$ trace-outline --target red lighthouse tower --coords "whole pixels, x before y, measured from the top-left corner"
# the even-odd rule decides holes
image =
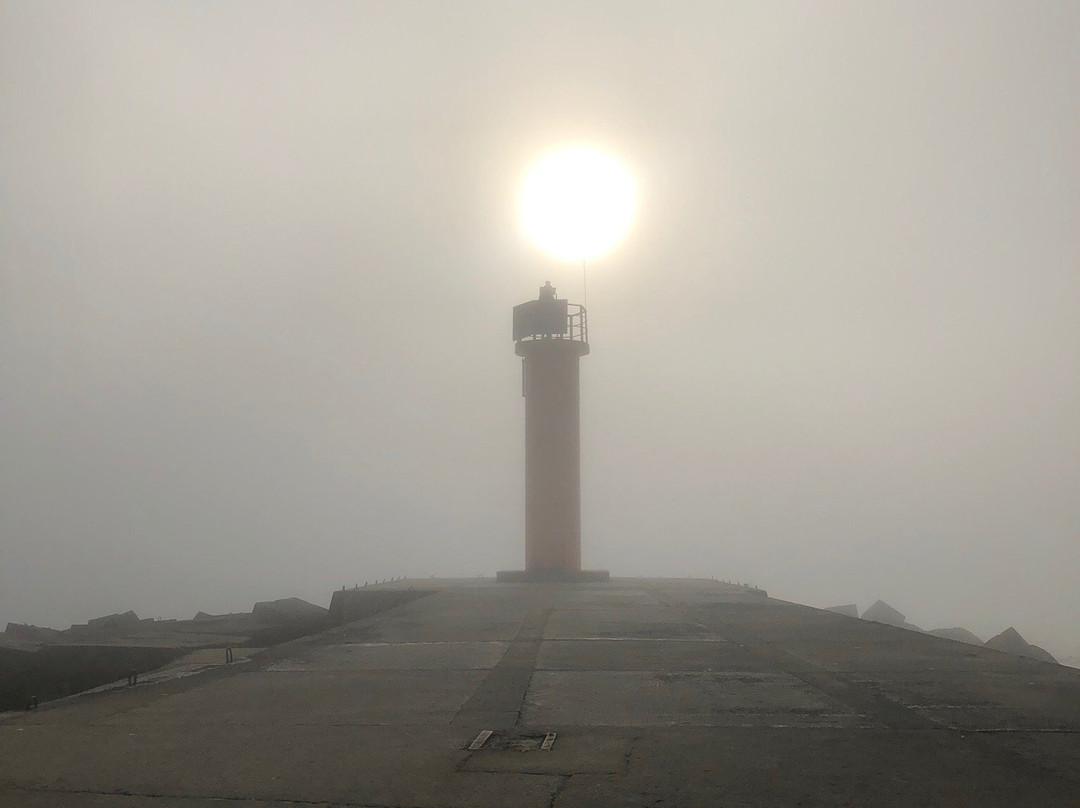
[[[540,289],[539,298],[514,307],[513,332],[517,354],[523,358],[523,391],[526,413],[526,436],[525,571],[500,571],[499,581],[566,581],[607,580],[608,572],[581,570],[580,419],[580,359],[589,353],[587,315],[584,307],[558,298],[550,282]]]

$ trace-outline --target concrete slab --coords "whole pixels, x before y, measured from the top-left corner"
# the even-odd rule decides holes
[[[686,672],[536,671],[522,710],[522,718],[528,724],[539,727],[588,726],[632,726],[645,727],[671,725],[710,726],[775,725],[792,726],[848,726],[869,725],[869,721],[840,703],[787,674],[751,672]]]
[[[95,722],[146,705],[158,703],[162,699],[240,673],[243,665],[213,666],[193,676],[149,680],[132,687],[123,686],[110,689],[98,689],[44,704],[35,711],[0,713],[0,726],[9,721],[22,726],[44,724],[64,725]]]
[[[643,588],[629,587],[614,587],[607,585],[602,587],[598,586],[563,587],[556,590],[555,609],[598,609],[606,611],[631,607],[655,607],[660,605],[655,596]]]
[[[450,805],[548,805],[560,780],[515,774],[461,773],[456,770],[466,757],[461,734],[402,727],[364,728],[327,725],[263,724],[255,726],[224,721],[217,724],[186,724],[181,732],[160,733],[160,727],[119,725],[74,727],[61,738],[45,738],[49,728],[0,727],[0,748],[5,772],[23,771],[19,787],[60,791],[129,792],[141,794],[226,799],[246,798],[379,805],[441,806]],[[0,788],[17,784],[0,780]]]
[[[249,672],[98,720],[97,725],[122,724],[143,727],[202,724],[287,725],[391,725],[396,726],[448,724],[486,675],[480,670],[388,671],[379,670],[347,672],[332,670],[303,672]]]
[[[1080,690],[1076,685],[1076,676],[1066,667],[1046,664],[1043,669],[1022,673],[995,671],[888,671],[851,676],[851,680],[879,690],[889,698],[910,707],[939,724],[960,730],[1047,730],[1080,732]]]
[[[514,638],[527,611],[527,593],[518,592],[515,586],[498,587],[492,583],[487,589],[477,587],[440,592],[378,616],[347,625],[336,635],[346,642],[367,642],[508,641]],[[430,619],[437,614],[439,619]]]
[[[587,639],[583,640],[551,640],[542,643],[536,665],[538,671],[578,670],[601,671],[709,671],[776,672],[775,666],[736,644],[724,641],[635,640]]]
[[[1046,770],[1075,784],[1076,793],[1080,796],[1080,732],[1020,732],[979,733],[978,742],[982,748],[998,753],[1001,759],[1019,759],[1035,770]]]
[[[267,666],[266,670],[275,672],[320,670],[325,671],[392,670],[412,671],[427,670],[476,670],[493,668],[509,648],[508,642],[425,642],[421,643],[399,643],[347,644],[317,647],[305,655],[285,658]]]
[[[551,612],[544,639],[617,638],[636,638],[640,639],[671,638],[687,639],[700,638],[717,638],[715,634],[699,623],[684,619],[667,607],[659,606],[631,606],[611,610],[556,608]]]
[[[1067,808],[1076,804],[1075,781],[1047,774],[1038,768],[1005,768],[994,753],[958,744],[945,733],[814,729],[785,730],[742,728],[658,728],[635,741],[626,775],[573,775],[554,803],[555,808],[600,808],[604,806],[815,806],[863,806],[875,808],[1019,806],[1023,808]]]
[[[783,646],[787,651],[813,664],[841,671],[856,672],[880,670],[905,671],[931,670],[954,671],[1000,670],[1020,673],[1039,670],[1041,663],[1030,659],[927,635],[914,635],[901,629],[893,629],[888,636],[869,636],[853,640],[842,638],[786,641]]]

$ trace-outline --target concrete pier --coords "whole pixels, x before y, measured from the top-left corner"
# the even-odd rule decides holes
[[[435,808],[630,806],[942,806],[1064,808],[1080,800],[1080,671],[768,598],[757,590],[700,580],[615,579],[605,584],[498,584],[488,581],[423,581],[433,592],[385,611],[197,675],[116,688],[0,717],[0,805],[144,808],[304,805]]]

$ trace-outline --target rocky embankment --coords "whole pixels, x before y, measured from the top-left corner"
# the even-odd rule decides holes
[[[216,615],[200,612],[189,620],[158,620],[140,617],[132,611],[103,616],[61,631],[27,624],[8,623],[0,638],[0,710],[22,709],[158,668],[191,651],[204,648],[266,647],[323,630],[331,625],[329,610],[294,597],[257,603],[250,612]]]
[[[962,627],[940,628],[926,631],[907,621],[905,615],[883,601],[879,599],[861,615],[862,619],[929,634],[947,639],[991,648],[1016,655],[1058,664],[1058,660],[1043,648],[1029,643],[1011,626],[985,642],[974,633]],[[856,604],[846,604],[838,606],[830,607],[826,610],[856,618],[860,617]]]

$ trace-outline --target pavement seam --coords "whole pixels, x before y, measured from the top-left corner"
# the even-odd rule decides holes
[[[267,805],[298,805],[327,806],[334,808],[424,808],[415,804],[365,803],[336,800],[318,800],[266,798],[247,796],[212,796],[196,794],[172,794],[116,790],[109,791],[89,789],[69,789],[22,787],[12,787],[1,790],[0,795],[17,792],[47,794],[77,794],[174,800],[196,800],[230,802],[248,802]],[[472,808],[467,805],[448,805],[443,808]]]
[[[514,713],[516,717],[513,726],[520,725],[522,706],[532,680],[544,632],[553,607],[540,605],[527,613],[514,639],[509,642],[506,652],[451,720],[451,724],[476,723],[470,717],[478,719],[498,713]],[[527,669],[528,675],[522,676]]]
[[[133,791],[125,789],[111,790],[42,788],[28,787],[6,788],[7,793],[16,792],[23,792],[45,794],[80,794],[116,797],[126,797],[171,800],[199,800],[229,802],[260,802],[266,804],[291,805],[346,806],[350,808],[405,808],[405,806],[390,806],[371,804],[321,800],[317,801],[298,799],[259,798],[248,796],[213,796],[194,794],[171,794]]]
[[[631,766],[631,761],[634,750],[642,737],[639,735],[634,735],[629,740],[626,752],[624,753],[623,760],[623,767],[622,776],[626,777],[629,775]]]
[[[560,775],[560,781],[554,791],[548,804],[548,808],[553,808],[559,797],[569,784],[570,780],[573,775],[568,774],[566,775]]]

